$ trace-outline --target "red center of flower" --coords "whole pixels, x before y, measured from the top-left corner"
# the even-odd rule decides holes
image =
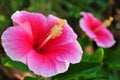
[[[66,20],[64,20],[60,19],[59,21],[58,19],[58,24],[55,24],[50,31],[49,35],[48,36],[41,44],[38,48],[37,50],[39,50],[51,39],[53,39],[59,37],[62,33],[63,27],[62,29],[63,25],[65,25],[67,23]]]
[[[110,16],[109,19],[105,20],[102,25],[101,25],[97,28],[93,31],[96,32],[105,26],[108,27],[110,26],[112,21],[113,21],[113,17]]]

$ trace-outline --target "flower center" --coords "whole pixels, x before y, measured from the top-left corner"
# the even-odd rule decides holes
[[[58,24],[55,24],[50,31],[49,35],[48,36],[41,44],[38,48],[39,51],[50,39],[53,39],[59,37],[62,33],[63,27],[62,29],[63,25],[65,25],[67,23],[66,20],[60,19],[59,21],[58,19]]]
[[[102,25],[101,25],[93,31],[96,32],[105,26],[105,27],[109,27],[110,26],[112,21],[113,21],[113,17],[110,16],[109,19],[105,20]]]

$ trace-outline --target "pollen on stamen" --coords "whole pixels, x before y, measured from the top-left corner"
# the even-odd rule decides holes
[[[112,21],[113,21],[113,17],[110,16],[108,20],[105,20],[103,24],[107,27],[110,26]]]
[[[58,24],[54,25],[52,29],[51,29],[49,34],[51,37],[53,39],[61,35],[62,33],[63,28],[61,27],[67,23],[66,20],[64,20],[60,19],[59,21],[58,19]]]

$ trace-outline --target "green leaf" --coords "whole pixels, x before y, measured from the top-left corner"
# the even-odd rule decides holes
[[[105,56],[106,56],[105,59],[105,64],[107,64],[110,69],[113,70],[120,70],[120,44],[119,42],[117,47],[116,45],[116,48],[112,50],[113,49],[106,49],[105,52],[106,53]]]
[[[102,62],[104,57],[104,52],[103,48],[98,48],[93,54],[85,53],[84,52],[82,61],[91,62]]]
[[[101,80],[101,78],[106,80],[107,77],[108,79],[108,72],[102,68],[100,70],[93,74],[89,75],[86,75],[88,76],[84,78],[89,79],[93,80],[93,79],[97,80]]]
[[[44,80],[39,77],[25,77],[24,80]]]
[[[11,59],[7,57],[5,58],[1,58],[2,64],[5,66],[9,67],[13,67],[23,71],[28,72],[30,71],[26,65],[20,62],[11,60]]]
[[[95,73],[99,70],[101,69],[99,68],[101,68],[103,64],[102,63],[88,62],[82,62],[77,64],[71,65],[70,66],[70,67],[68,71],[64,73],[58,75],[52,78],[55,80],[64,80],[75,79],[77,77],[84,77],[84,78],[94,74]]]
[[[120,80],[119,75],[119,73],[115,74],[117,73],[110,74],[112,73],[109,73],[108,80]]]

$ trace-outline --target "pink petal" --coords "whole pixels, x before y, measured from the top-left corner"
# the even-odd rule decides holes
[[[89,29],[93,30],[99,27],[102,23],[100,20],[95,17],[94,16],[93,14],[86,12],[81,12],[81,15],[83,15],[83,19],[84,18],[86,22],[84,23],[88,24],[89,28]]]
[[[27,54],[32,48],[32,39],[31,35],[28,34],[23,28],[19,27],[11,27],[9,28],[3,33],[1,38],[2,40],[2,44],[4,48],[6,53],[11,59],[23,62],[24,63],[26,63],[26,58]]]
[[[45,51],[44,51],[47,55],[52,56],[58,60],[61,61],[67,61],[71,63],[79,63],[80,62],[82,57],[82,53],[83,53],[81,48],[78,42],[76,41],[66,44],[58,46],[46,48],[48,49]]]
[[[28,66],[30,70],[31,70],[36,74],[41,75],[45,77],[49,77],[55,75],[59,73],[63,73],[63,72],[67,71],[69,64],[70,63],[66,62],[59,61],[52,57],[44,55],[45,54],[40,54],[33,50],[31,50],[28,54],[28,59],[27,57],[28,61]]]
[[[95,40],[98,46],[106,48],[112,47],[115,43],[115,41],[112,34],[105,28],[102,28],[100,31],[96,32],[97,38],[95,38]]]
[[[47,36],[48,31],[47,22],[47,18],[43,15],[39,13],[32,13],[25,11],[18,11],[11,16],[13,17],[11,17],[15,25],[18,25],[26,29],[26,32],[27,30],[30,34],[31,32],[34,40],[34,46],[37,47],[39,46],[39,43],[40,45]]]
[[[79,22],[81,29],[87,34],[85,35],[89,35],[87,36],[92,39],[96,38],[96,34],[95,36],[94,32],[92,32],[92,30],[90,28],[88,23],[86,22],[89,22],[85,20],[87,19],[82,18],[82,20],[81,18]]]
[[[94,32],[95,29],[101,25],[99,24],[103,24],[101,22],[90,13],[86,12],[81,12],[81,15],[83,15],[83,17],[84,18],[80,19],[79,23],[82,30],[85,31],[85,32],[88,36],[89,37],[92,39],[96,38],[96,36]]]

